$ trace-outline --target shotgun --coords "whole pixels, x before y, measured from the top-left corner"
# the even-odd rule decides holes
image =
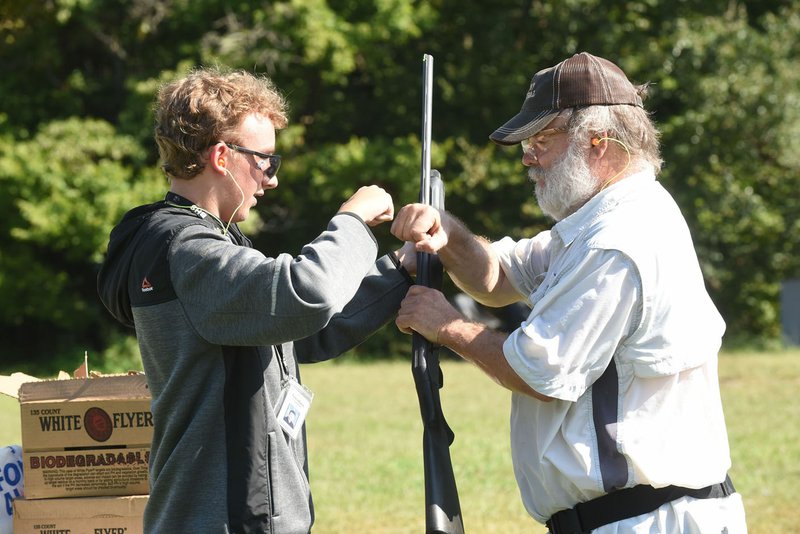
[[[426,534],[460,534],[464,532],[459,501],[449,448],[455,437],[443,415],[440,399],[439,390],[443,385],[443,377],[438,358],[438,348],[417,333],[412,334],[413,357],[412,370],[419,402],[423,427],[423,461],[424,465]],[[432,119],[432,88],[433,56],[425,54],[423,58],[423,105],[422,128],[422,157],[419,202],[433,206],[440,210],[444,210],[444,186],[439,172],[430,168],[431,123]],[[441,290],[443,270],[438,256],[425,253],[417,253],[417,284]]]

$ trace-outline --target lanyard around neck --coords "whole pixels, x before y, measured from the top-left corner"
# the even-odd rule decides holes
[[[179,204],[169,201],[165,201],[165,204],[172,207],[189,210],[196,215],[201,218],[206,218],[204,217],[209,216],[219,224],[221,229],[224,229],[224,224],[221,219],[210,212],[199,206],[195,204],[187,205],[183,205]]]

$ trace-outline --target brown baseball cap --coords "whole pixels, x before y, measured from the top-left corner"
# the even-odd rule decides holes
[[[583,52],[575,55],[552,67],[539,71],[533,76],[531,84],[520,112],[494,131],[490,136],[491,141],[503,145],[513,145],[537,133],[553,119],[561,110],[580,106],[601,105],[629,105],[643,107],[639,89],[630,82],[622,70],[609,60]]]

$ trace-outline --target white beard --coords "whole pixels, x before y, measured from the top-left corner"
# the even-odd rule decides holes
[[[529,179],[535,183],[535,191],[537,202],[544,213],[557,221],[559,221],[573,213],[590,199],[599,190],[599,179],[590,170],[587,160],[587,154],[579,149],[576,144],[571,143],[568,150],[561,159],[548,169],[544,169],[540,167],[530,167],[528,173]]]

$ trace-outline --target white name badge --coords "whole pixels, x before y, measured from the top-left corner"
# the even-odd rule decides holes
[[[284,383],[281,393],[276,404],[276,415],[278,422],[283,430],[293,439],[299,435],[313,399],[313,392],[298,382],[293,378],[291,378]]]

